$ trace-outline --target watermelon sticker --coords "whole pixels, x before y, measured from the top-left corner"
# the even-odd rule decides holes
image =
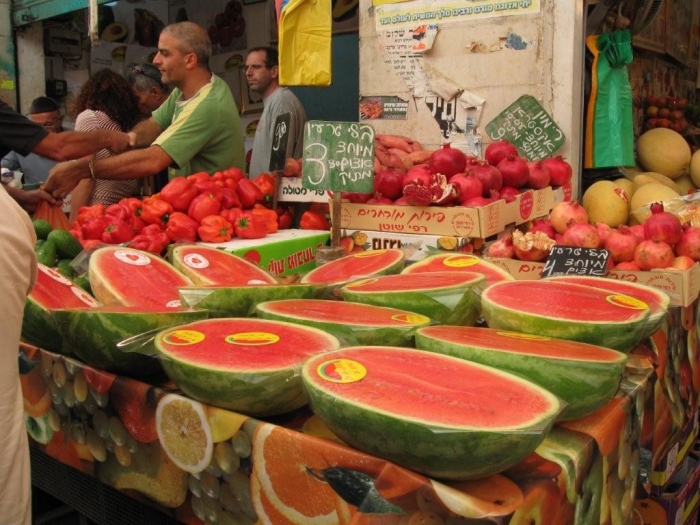
[[[530,340],[539,341],[548,341],[552,338],[537,335],[518,332],[498,331],[497,334],[504,337],[508,337],[516,339]]]
[[[395,314],[390,319],[409,324],[424,324],[430,322],[430,320],[428,317],[418,314]]]
[[[184,255],[183,262],[190,267],[198,269],[203,269],[209,267],[210,264],[208,259],[202,255],[197,253]]]
[[[132,250],[118,250],[114,252],[114,257],[120,261],[129,264],[136,266],[145,266],[151,264],[151,261],[149,257],[145,255]]]
[[[182,305],[181,301],[178,299],[176,300],[174,300],[167,302],[165,306],[168,308],[180,308]]]
[[[279,335],[267,332],[241,332],[239,333],[233,334],[226,337],[225,341],[229,343],[244,346],[259,346],[277,343],[280,339]]]
[[[76,286],[71,286],[71,291],[76,297],[89,306],[98,306],[101,304],[97,301],[89,294],[84,290]]]
[[[378,256],[382,255],[387,251],[385,250],[368,250],[370,251],[358,252],[354,254],[353,253],[353,257],[358,258],[366,258]]]
[[[58,282],[65,285],[70,286],[73,284],[71,281],[57,271],[52,268],[40,264],[38,267],[40,271],[44,272],[48,276]]]
[[[378,279],[374,278],[370,278],[368,279],[364,279],[357,281],[354,282],[350,284],[346,285],[346,288],[351,288],[362,287],[369,284],[376,282],[377,282]]]
[[[444,265],[448,267],[455,268],[463,268],[473,266],[479,263],[479,258],[474,256],[466,255],[461,256],[457,255],[459,256],[450,257],[444,260]]]
[[[161,339],[165,343],[178,346],[193,345],[201,342],[205,339],[205,335],[201,332],[192,330],[176,330],[165,334]]]
[[[351,383],[359,381],[367,375],[367,371],[363,364],[356,361],[347,359],[333,359],[335,360],[326,361],[318,365],[317,370],[318,375],[324,380],[335,383]]]
[[[649,307],[646,303],[636,298],[625,295],[619,294],[614,295],[606,296],[606,300],[610,303],[620,307],[638,310],[648,309]]]

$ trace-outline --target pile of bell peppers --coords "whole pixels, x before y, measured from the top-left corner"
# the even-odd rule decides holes
[[[98,244],[122,244],[161,255],[170,243],[198,241],[216,243],[225,242],[235,237],[246,239],[262,238],[281,229],[289,229],[293,223],[293,209],[279,206],[274,211],[268,207],[275,189],[275,179],[266,173],[249,181],[240,169],[231,168],[211,174],[203,172],[173,179],[158,193],[144,198],[125,198],[115,204],[106,207],[100,204],[81,207],[77,218],[70,230],[81,242],[86,249]]]

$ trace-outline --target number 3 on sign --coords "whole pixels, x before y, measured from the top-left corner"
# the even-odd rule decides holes
[[[326,177],[326,160],[328,152],[328,149],[326,145],[319,143],[314,143],[305,147],[304,163],[306,168],[306,163],[315,163],[309,166],[309,174],[306,179],[309,184],[316,185],[322,184]],[[313,166],[317,166],[314,170]]]

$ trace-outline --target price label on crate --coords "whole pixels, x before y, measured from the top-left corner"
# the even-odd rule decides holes
[[[302,181],[303,187],[313,190],[324,190],[372,193],[374,182],[374,129],[370,126],[352,122],[310,121],[306,123],[304,134],[303,171]]]
[[[523,95],[501,113],[486,126],[486,131],[494,141],[505,139],[514,144],[521,155],[531,161],[544,159],[553,155],[564,143],[566,138],[563,132],[536,99],[530,95]]]
[[[607,269],[609,256],[609,252],[604,249],[597,249],[569,246],[553,245],[542,272],[542,277],[547,277],[557,275],[572,275],[605,276]]]
[[[279,171],[284,170],[286,162],[286,155],[289,137],[289,132],[291,113],[285,113],[277,116],[274,127],[272,145],[270,156],[270,171]]]

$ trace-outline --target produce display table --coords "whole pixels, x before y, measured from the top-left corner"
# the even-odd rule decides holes
[[[546,439],[527,460],[501,474],[473,481],[445,482],[433,480],[339,443],[320,421],[306,409],[273,420],[263,421],[205,405],[180,395],[167,381],[157,386],[94,369],[74,359],[24,345],[20,349],[20,365],[27,425],[35,457],[38,451],[158,509],[166,515],[186,523],[275,523],[406,524],[410,523],[459,524],[466,523],[563,524],[631,523],[639,460],[638,444],[645,401],[651,394],[647,381],[653,369],[645,358],[630,357],[617,397],[589,417],[557,424]]]

